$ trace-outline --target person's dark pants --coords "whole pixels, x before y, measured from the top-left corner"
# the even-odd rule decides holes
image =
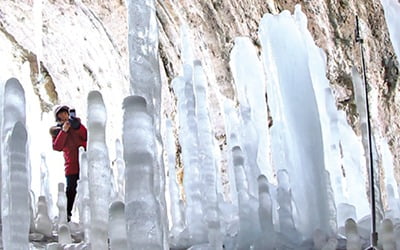
[[[68,220],[72,215],[72,210],[75,198],[77,192],[76,190],[77,186],[77,182],[79,178],[79,174],[73,174],[75,175],[70,175],[66,176],[66,187],[67,205],[67,212]]]

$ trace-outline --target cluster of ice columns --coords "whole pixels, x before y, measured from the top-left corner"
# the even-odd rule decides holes
[[[207,104],[207,82],[200,61],[194,60],[187,29],[183,31],[182,51],[183,75],[174,79],[172,83],[177,100],[179,123],[178,138],[184,170],[182,195],[175,177],[176,151],[173,122],[167,119],[163,147],[167,159],[161,162],[160,109],[161,98],[157,54],[157,33],[153,1],[143,1],[143,5],[131,1],[129,7],[130,24],[131,80],[133,95],[124,100],[123,148],[117,146],[119,158],[117,174],[111,170],[105,140],[107,111],[99,91],[89,93],[88,100],[87,121],[89,136],[87,152],[81,152],[81,178],[79,182],[78,201],[80,224],[84,233],[84,244],[69,246],[72,241],[69,227],[66,223],[64,186],[59,186],[57,231],[59,244],[50,244],[46,247],[51,250],[63,245],[65,249],[87,248],[98,249],[238,249],[359,249],[369,244],[369,219],[360,217],[368,214],[368,200],[365,193],[365,163],[361,141],[347,124],[344,113],[337,110],[325,73],[325,58],[320,49],[316,47],[307,28],[305,16],[297,6],[294,16],[286,11],[277,16],[265,15],[260,24],[260,37],[263,57],[261,62],[250,39],[237,37],[231,56],[231,66],[238,94],[238,106],[226,99],[224,108],[230,193],[223,193],[218,151],[211,127]],[[30,214],[29,195],[29,166],[27,156],[27,133],[25,129],[25,104],[24,92],[17,79],[9,79],[1,92],[1,133],[2,195],[1,200],[3,245],[4,249],[28,249],[29,228],[49,238],[54,227],[47,213],[46,197],[39,197],[36,215]],[[388,186],[388,211],[380,210],[382,221],[379,228],[379,245],[385,249],[395,249],[399,233],[398,228],[399,202],[396,187]],[[164,197],[165,177],[164,162],[169,170],[169,222]],[[268,131],[265,89],[273,123]],[[354,71],[354,84],[360,82]],[[346,176],[341,175],[340,167],[346,172]]]

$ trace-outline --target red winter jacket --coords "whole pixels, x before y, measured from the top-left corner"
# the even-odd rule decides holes
[[[75,174],[79,174],[79,147],[82,146],[86,149],[87,141],[87,129],[81,124],[78,129],[73,129],[72,127],[66,132],[61,130],[57,135],[52,137],[53,139],[53,149],[59,151],[63,151],[65,162],[65,174],[66,176]]]

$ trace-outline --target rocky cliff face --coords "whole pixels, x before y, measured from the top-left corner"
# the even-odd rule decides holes
[[[211,0],[195,1],[173,0],[160,0],[156,3],[160,34],[160,61],[163,77],[163,99],[166,114],[173,117],[175,101],[170,84],[172,79],[181,73],[180,36],[180,26],[188,25],[192,37],[195,50],[195,57],[203,61],[209,84],[209,96],[213,110],[213,118],[215,125],[221,119],[220,96],[235,100],[236,96],[229,64],[229,54],[234,44],[234,38],[238,36],[249,36],[258,47],[258,25],[264,13],[277,13],[286,9],[292,12],[296,4],[300,4],[308,19],[308,25],[317,45],[323,49],[327,56],[327,76],[331,83],[339,108],[346,110],[349,122],[358,130],[358,119],[355,110],[351,78],[351,69],[354,65],[361,72],[360,50],[354,39],[355,15],[359,15],[364,42],[370,97],[374,106],[371,113],[374,132],[387,138],[392,150],[396,169],[400,166],[400,158],[397,153],[400,147],[399,90],[397,84],[399,80],[398,60],[393,51],[381,4],[378,0],[364,2],[353,0],[276,1],[272,0],[237,0],[233,1]],[[116,101],[114,96],[125,97],[129,92],[127,38],[127,13],[125,1],[119,0],[100,1],[90,0],[44,0],[41,8],[36,1],[24,1],[2,0],[0,7],[0,51],[3,59],[0,79],[4,80],[13,75],[26,80],[24,87],[32,88],[39,97],[41,112],[45,113],[51,110],[56,103],[75,102],[78,109],[85,109],[87,93],[94,89],[101,90],[105,97],[106,104],[112,105]],[[216,137],[223,143],[224,132],[221,126],[216,125]],[[115,126],[120,123],[121,114],[115,114]],[[37,9],[42,15],[35,15]]]

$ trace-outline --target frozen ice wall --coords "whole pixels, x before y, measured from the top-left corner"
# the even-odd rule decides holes
[[[328,226],[327,203],[327,185],[323,177],[325,168],[324,161],[324,149],[319,112],[308,61],[311,60],[301,28],[302,23],[298,21],[304,14],[297,8],[293,17],[287,10],[276,16],[267,13],[260,22],[260,37],[262,45],[266,73],[268,80],[267,89],[268,103],[270,107],[273,124],[271,128],[271,140],[272,162],[275,169],[286,169],[291,180],[293,198],[297,207],[297,213],[302,215],[295,218],[300,230],[307,236],[311,235],[312,231],[318,228],[326,230]]]

